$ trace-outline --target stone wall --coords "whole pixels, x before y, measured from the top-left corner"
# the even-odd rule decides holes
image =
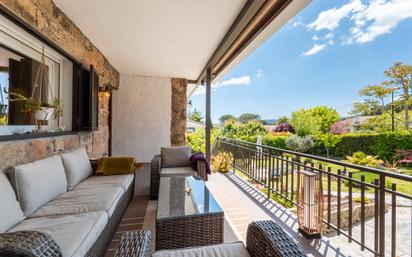
[[[89,40],[71,20],[50,0],[0,0],[1,5],[22,19],[28,24],[70,54],[85,66],[93,65],[99,75],[99,82],[102,84],[110,83],[114,88],[119,88],[119,74],[103,55]],[[66,150],[78,147],[82,145],[86,147],[91,157],[102,156],[108,152],[109,131],[108,120],[109,113],[108,102],[109,98],[101,94],[100,99],[99,127],[98,131],[91,133],[82,133],[66,136],[6,142],[0,142],[0,171],[6,167],[32,161],[43,158],[59,150]]]
[[[187,96],[187,79],[173,78],[171,83],[172,89],[172,96],[171,94],[172,102],[172,109],[170,138],[172,146],[178,146],[185,145],[186,141],[185,132],[186,134],[186,118]]]

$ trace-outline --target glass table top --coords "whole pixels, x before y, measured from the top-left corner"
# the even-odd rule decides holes
[[[222,213],[223,211],[213,196],[207,188],[203,180],[199,177],[162,177],[160,180],[157,214],[157,219],[178,217],[194,215],[200,215],[216,213]]]

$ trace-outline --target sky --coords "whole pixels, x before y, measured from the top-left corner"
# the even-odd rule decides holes
[[[257,113],[264,119],[275,119],[281,116],[290,116],[293,111],[320,105],[326,105],[334,108],[343,116],[347,116],[354,102],[362,99],[358,94],[360,89],[369,84],[378,84],[386,79],[382,73],[397,61],[412,65],[412,0],[315,0],[298,14],[219,81],[214,81],[211,99],[212,121],[216,123],[222,114],[231,114],[237,117],[243,113]],[[195,108],[205,114],[205,97],[204,88],[199,88],[191,98],[192,106],[190,110]]]

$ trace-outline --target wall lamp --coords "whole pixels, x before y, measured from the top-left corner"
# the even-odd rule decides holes
[[[111,94],[113,90],[113,86],[110,84],[105,84],[99,87],[99,92],[102,92],[105,97],[110,97]]]

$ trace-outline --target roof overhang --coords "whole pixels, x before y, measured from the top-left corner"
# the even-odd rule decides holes
[[[55,4],[71,19],[100,51],[106,56],[109,61],[121,74],[196,79],[248,0],[210,0],[204,1],[182,0],[178,1],[128,0],[117,1],[101,0],[54,0]]]
[[[214,79],[221,77],[248,55],[306,6],[312,0],[231,0],[223,1],[219,0],[197,1],[188,0],[180,1],[124,0],[120,1],[82,0],[54,0],[57,6],[72,19],[82,31],[105,55],[113,66],[122,74],[165,77],[187,78],[191,84],[200,84],[206,73],[206,69],[210,68]],[[194,91],[195,86],[191,86],[188,91],[189,95]]]

